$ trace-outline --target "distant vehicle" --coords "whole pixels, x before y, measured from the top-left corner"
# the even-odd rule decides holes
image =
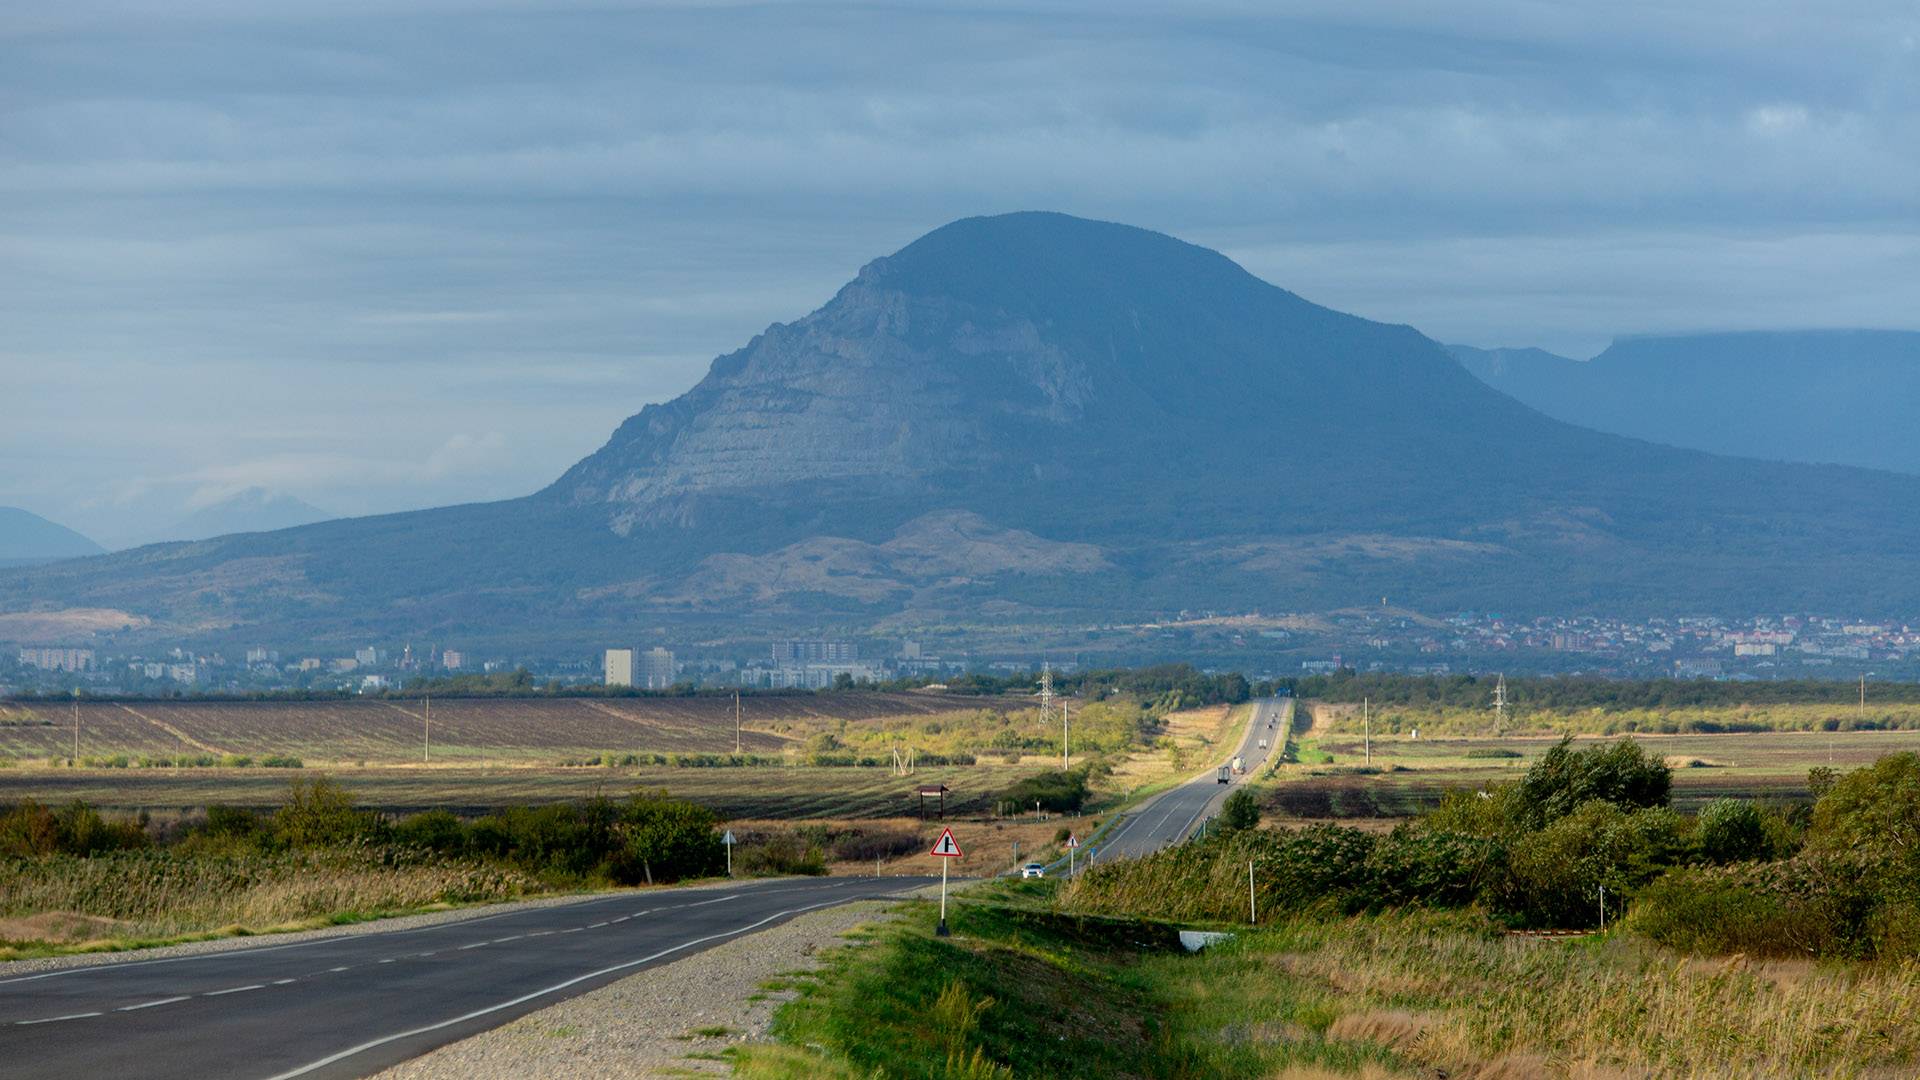
[[[1045,874],[1045,869],[1042,863],[1036,862],[1031,862],[1022,867],[1022,879],[1044,878]]]
[[[1217,777],[1217,783],[1222,784],[1231,784],[1231,770],[1229,766],[1224,765],[1219,767]]]
[[[1245,769],[1244,761],[1243,757],[1236,755],[1232,762],[1232,768],[1235,773],[1244,773]]]
[[[1263,738],[1258,741],[1258,748],[1262,750],[1268,749],[1268,740]]]

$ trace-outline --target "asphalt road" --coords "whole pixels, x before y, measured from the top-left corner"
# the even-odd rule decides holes
[[[817,908],[919,888],[938,878],[830,878],[752,882],[725,889],[614,894],[411,929],[361,933],[202,955],[120,962],[0,979],[0,1075],[42,1078],[358,1078],[590,989]]]
[[[1094,861],[1141,856],[1184,840],[1208,817],[1215,814],[1232,789],[1263,769],[1270,755],[1279,751],[1287,725],[1291,722],[1293,703],[1291,698],[1277,697],[1257,701],[1245,735],[1236,750],[1188,781],[1137,806],[1093,851]],[[1218,784],[1217,767],[1230,761],[1235,754],[1243,758],[1245,775],[1233,775],[1231,785]],[[1265,750],[1258,745],[1263,738],[1269,744]]]

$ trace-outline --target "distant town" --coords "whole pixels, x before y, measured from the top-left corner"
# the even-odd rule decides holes
[[[1044,661],[1059,669],[1181,658],[1262,678],[1352,670],[1441,675],[1494,672],[1591,674],[1622,677],[1733,680],[1872,677],[1893,680],[1920,679],[1920,628],[1904,622],[1807,615],[1619,619],[1585,616],[1516,618],[1490,612],[1465,612],[1441,619],[1386,607],[1310,615],[1280,615],[1186,612],[1160,623],[1087,628],[1078,643],[1041,648],[1025,643],[944,641],[939,649],[912,638],[778,638],[747,649],[671,644],[611,645],[590,656],[475,655],[464,648],[367,644],[346,655],[309,654],[257,646],[231,653],[178,647],[156,652],[66,642],[22,645],[0,656],[0,696],[77,690],[100,694],[151,695],[300,691],[379,693],[425,679],[524,671],[543,685],[628,687],[656,691],[687,687],[812,690],[972,672],[1032,671]]]

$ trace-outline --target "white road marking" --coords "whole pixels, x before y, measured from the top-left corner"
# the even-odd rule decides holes
[[[274,980],[271,985],[287,985],[296,981],[291,978],[283,978],[285,979]]]
[[[493,943],[504,943],[519,940],[527,935],[511,935],[511,936],[495,939]]]
[[[481,941],[458,947],[458,951],[464,951],[474,949],[485,946],[489,942]]]
[[[16,1025],[23,1026],[94,1017],[102,1015],[99,1011],[95,1011],[45,1018],[15,1021]]]
[[[182,995],[127,1006],[120,1007],[114,1011],[129,1012],[189,1000],[191,995]]]
[[[620,916],[610,921],[613,923],[620,923],[628,920],[633,916]]]
[[[390,964],[395,962],[397,958],[383,958],[377,962],[381,964]]]
[[[339,966],[329,969],[329,973],[338,973],[350,970],[350,966]]]
[[[589,929],[596,928],[601,928],[610,924],[604,921],[602,922],[590,924],[587,928]]]
[[[583,931],[586,927],[576,927],[560,931],[558,933],[567,934]]]
[[[689,907],[704,906],[734,900],[740,898],[740,894],[735,894],[710,900],[687,904],[682,906]]]
[[[574,977],[540,990],[446,1020],[368,1041],[272,1077],[268,1080],[290,1080],[387,1043],[442,1029],[525,1003],[584,982],[638,966],[710,941],[741,935],[779,919],[813,909],[832,905],[841,901],[828,900],[775,913],[745,926],[690,940],[635,960],[628,961]]]
[[[242,986],[223,989],[204,993],[202,996],[221,996],[234,993],[250,991],[265,988],[266,984],[250,984]]]

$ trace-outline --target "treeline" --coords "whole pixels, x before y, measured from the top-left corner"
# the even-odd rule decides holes
[[[726,862],[713,811],[657,793],[640,792],[622,800],[599,796],[576,802],[510,807],[470,820],[441,809],[394,818],[356,805],[351,793],[325,777],[293,780],[281,805],[269,811],[215,805],[202,818],[182,825],[157,822],[146,814],[109,817],[80,802],[53,809],[30,800],[0,810],[0,859],[33,859],[154,849],[182,859],[227,859],[317,851],[356,851],[399,864],[425,856],[508,866],[556,887],[596,884],[630,885],[720,874]]]
[[[1297,829],[1231,831],[1139,860],[1100,865],[1071,886],[1066,902],[1079,911],[1185,919],[1246,920],[1251,863],[1258,910],[1266,920],[1310,910],[1343,915],[1408,907],[1477,908],[1512,927],[1585,929],[1621,919],[1660,943],[1694,951],[1855,958],[1920,958],[1920,846],[1912,841],[1920,813],[1920,756],[1899,753],[1842,777],[1820,768],[1808,778],[1818,801],[1767,805],[1722,798],[1690,818],[1670,808],[1671,774],[1664,762],[1626,740],[1577,752],[1565,740],[1541,758],[1521,780],[1476,791],[1455,791],[1434,811],[1385,835],[1330,824]]]
[[[1802,680],[1727,682],[1670,679],[1620,680],[1588,676],[1507,677],[1506,694],[1510,708],[1525,710],[1645,710],[1775,704],[1846,705],[1857,703],[1861,691],[1858,681]],[[1367,698],[1378,706],[1488,709],[1498,677],[1485,675],[1421,676],[1355,672],[1349,669],[1332,674],[1283,679],[1276,685],[1299,698],[1356,704]],[[1866,686],[1869,702],[1920,703],[1920,683],[1874,682]]]
[[[1099,669],[1054,674],[1053,683],[1057,691],[1097,700],[1111,695],[1126,695],[1166,702],[1173,709],[1246,702],[1257,688],[1238,672],[1210,674],[1183,663],[1128,669]],[[1036,671],[999,676],[974,672],[943,680],[949,692],[990,695],[1037,692],[1041,673]],[[930,680],[921,679],[887,685],[902,688],[926,685]]]

